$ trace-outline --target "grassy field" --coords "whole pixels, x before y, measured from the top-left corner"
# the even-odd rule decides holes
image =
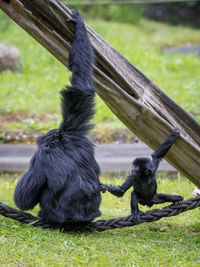
[[[174,46],[178,46],[189,43],[200,43],[200,31],[193,29],[175,26],[171,26],[142,19],[139,24],[135,25],[114,23],[97,20],[88,20],[88,24],[92,27],[136,66],[163,89],[164,91],[191,114],[195,118],[200,122],[200,78],[199,74],[200,64],[200,58],[194,55],[184,55],[180,54],[172,55],[163,52],[163,47]],[[64,85],[69,83],[70,72],[63,66],[25,32],[12,22],[7,26],[9,21],[1,16],[2,23],[0,27],[0,38],[1,42],[12,45],[16,45],[19,49],[21,54],[23,66],[23,72],[18,74],[14,74],[10,72],[4,72],[0,74],[0,105],[1,131],[7,130],[11,131],[20,130],[24,130],[28,131],[39,130],[45,131],[58,126],[60,121],[59,91]],[[97,97],[96,105],[97,111],[94,121],[99,127],[116,129],[124,127],[119,121],[109,110],[101,100]]]
[[[56,230],[45,230],[38,228],[33,228],[29,225],[24,225],[0,215],[0,266],[188,266],[199,266],[200,262],[200,214],[198,209],[183,213],[175,217],[167,218],[161,220],[150,224],[146,223],[133,227],[112,230],[100,233],[95,232],[91,233],[66,233]],[[100,218],[111,218],[121,216],[125,216],[129,214],[130,191],[121,199],[116,198],[108,193],[103,194],[101,208],[103,216]],[[158,178],[159,192],[165,192],[183,195],[185,199],[192,197],[191,193],[194,187],[194,185],[184,178],[180,177],[175,180],[164,179]],[[10,176],[0,176],[0,201],[10,206],[14,206],[12,198],[18,175],[15,175],[12,180]],[[33,212],[34,215],[38,210],[37,206]],[[142,207],[143,212],[148,208]],[[118,180],[117,183],[122,183]]]

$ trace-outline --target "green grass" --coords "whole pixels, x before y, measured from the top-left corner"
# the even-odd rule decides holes
[[[200,79],[199,74],[200,58],[192,54],[188,55],[177,54],[175,55],[168,54],[163,52],[163,47],[174,46],[178,46],[189,43],[200,43],[200,31],[187,28],[183,28],[175,26],[171,26],[142,19],[140,25],[133,25],[113,23],[109,23],[101,21],[97,21],[89,22],[90,25],[122,54],[159,86],[180,105],[189,112],[194,115],[200,115]]]
[[[199,207],[197,209],[183,213],[175,217],[165,218],[159,221],[150,224],[146,223],[133,227],[112,230],[100,233],[95,232],[91,233],[64,233],[58,230],[45,230],[38,228],[33,228],[29,225],[23,225],[10,219],[0,216],[0,266],[105,266],[199,266],[200,260],[199,250],[200,248],[200,218]],[[103,194],[103,200],[101,206],[102,218],[111,218],[121,216],[125,216],[129,214],[130,191],[121,199],[116,198],[108,193]],[[162,179],[158,178],[159,192],[167,192],[173,194],[181,194],[186,198],[190,198],[194,185],[184,178],[180,177],[176,180]],[[12,198],[18,175],[15,175],[14,180],[7,176],[0,176],[0,201],[10,206],[14,206]],[[35,215],[38,207],[33,212]],[[147,210],[147,208],[142,207],[142,210]],[[121,181],[116,182],[121,184]]]
[[[171,26],[142,19],[139,24],[134,25],[94,20],[86,21],[92,27],[136,66],[163,89],[166,93],[191,114],[195,118],[200,122],[200,78],[199,74],[200,64],[200,57],[191,54],[187,55],[178,54],[173,56],[162,52],[163,46],[177,46],[188,43],[200,43],[200,31],[193,29],[175,26]],[[31,124],[25,120],[8,122],[3,125],[4,130],[26,130],[28,131],[37,129],[46,131],[50,128],[56,128],[59,124],[59,120],[49,119],[49,122],[40,120],[38,122],[37,113],[41,116],[47,113],[52,114],[60,114],[59,97],[58,91],[66,84],[69,84],[70,72],[26,33],[11,21],[7,30],[6,26],[9,21],[4,18],[4,23],[0,28],[0,40],[4,43],[15,45],[19,48],[21,54],[23,66],[23,72],[18,74],[14,74],[10,72],[4,72],[0,74],[0,111],[4,110],[9,117],[14,112],[22,111],[28,118],[34,114],[37,121]],[[97,96],[96,106],[97,110],[94,120],[100,127],[110,128],[114,129],[123,127],[119,121]]]

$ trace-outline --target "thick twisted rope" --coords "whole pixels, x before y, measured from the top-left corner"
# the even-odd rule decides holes
[[[80,231],[78,232],[94,231],[95,230],[100,232],[103,231],[116,228],[120,228],[137,225],[134,221],[132,216],[122,217],[117,218],[113,219],[103,220],[98,220],[93,222],[85,223],[77,223],[61,225],[53,225],[46,223],[42,221],[38,218],[28,213],[23,212],[8,206],[0,202],[0,214],[4,216],[26,224],[30,224],[35,227],[50,228],[59,228],[65,231]],[[200,195],[196,196],[198,197],[193,198],[173,204],[172,204],[161,209],[155,209],[148,211],[141,215],[140,220],[141,218],[141,223],[148,222],[153,222],[159,220],[164,217],[168,217],[175,216],[183,212],[194,209],[200,206]]]

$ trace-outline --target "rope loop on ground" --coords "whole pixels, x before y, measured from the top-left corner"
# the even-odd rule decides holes
[[[0,214],[4,216],[20,222],[26,224],[30,224],[35,227],[50,228],[57,229],[61,229],[65,231],[76,231],[80,232],[97,231],[99,232],[116,228],[122,228],[136,225],[136,224],[131,215],[126,217],[121,217],[112,219],[102,220],[97,220],[92,222],[84,223],[74,223],[62,225],[52,225],[40,220],[39,218],[32,215],[28,213],[15,209],[0,202]],[[142,214],[140,218],[142,223],[147,222],[153,222],[159,220],[164,217],[168,217],[175,216],[183,212],[194,209],[200,206],[200,194],[197,197],[175,203],[165,207],[161,209],[156,209],[150,210]]]

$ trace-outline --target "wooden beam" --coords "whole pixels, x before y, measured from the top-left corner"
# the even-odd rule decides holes
[[[157,148],[170,133],[174,126],[180,128],[182,132],[181,136],[166,156],[166,160],[195,184],[200,186],[200,124],[196,121],[185,111],[171,99],[156,85],[126,59],[96,33],[89,27],[87,27],[89,35],[96,53],[95,80],[96,87],[98,88],[100,96],[120,120],[142,140],[153,149]],[[47,49],[61,62],[68,67],[68,55],[73,37],[73,25],[66,24],[66,20],[71,14],[70,10],[57,0],[34,0],[30,1],[22,0],[11,0],[10,5],[3,0],[0,0],[0,8]]]

